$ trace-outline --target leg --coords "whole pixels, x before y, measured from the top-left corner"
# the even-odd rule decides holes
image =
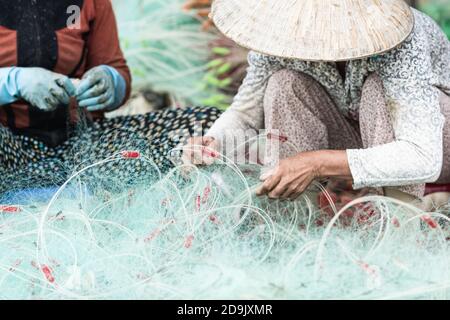
[[[270,154],[273,148],[269,140],[266,154],[271,155],[265,161],[266,165],[271,166],[276,165],[279,159],[288,157],[303,151],[330,149],[344,150],[350,148],[362,148],[362,143],[358,130],[342,114],[322,86],[312,78],[304,74],[286,70],[282,70],[270,78],[266,92],[264,103],[265,117],[265,126],[268,131],[276,130],[283,136],[287,137],[288,141],[279,145],[279,157],[275,152]],[[357,198],[369,192],[378,192],[378,190],[361,190],[357,192],[352,192],[351,182],[339,179],[322,180],[326,184],[327,192],[335,199],[334,204],[339,208],[348,203],[343,199]],[[319,207],[324,210],[330,210],[328,201],[324,193],[320,192],[316,195],[313,190],[309,190],[313,194],[309,194],[310,198],[316,200]]]
[[[97,121],[91,127],[87,128],[74,137],[68,140],[58,151],[59,156],[63,159],[67,167],[85,167],[89,164],[93,164],[126,150],[138,150],[144,156],[152,160],[154,164],[144,161],[116,161],[97,167],[96,175],[102,177],[111,177],[126,184],[131,184],[155,178],[159,171],[166,171],[174,166],[168,153],[194,133],[201,134],[199,131],[208,129],[218,117],[220,113],[217,109],[202,107],[184,109],[169,109],[157,112],[153,112],[142,115],[125,116]]]
[[[442,93],[441,98],[441,111],[444,116],[446,120],[444,127],[443,136],[444,143],[443,144],[444,151],[443,166],[442,173],[437,183],[440,184],[446,184],[450,183],[450,97]]]
[[[264,100],[265,122],[267,131],[276,130],[282,135],[288,138],[288,143],[280,144],[280,158],[286,158],[299,152],[324,149],[338,149],[357,148],[361,146],[361,142],[358,132],[340,112],[327,93],[320,84],[307,75],[288,70],[282,70],[272,76],[269,81]],[[277,160],[270,159],[270,163]]]
[[[372,74],[366,80],[362,90],[361,102],[359,111],[360,113],[360,121],[361,135],[364,148],[368,148],[392,142],[395,140],[394,130],[393,129],[385,100],[383,84],[378,75]],[[412,196],[419,198],[423,196],[425,189],[425,184],[419,184],[421,185],[405,186],[394,188],[385,188],[386,195],[397,190]]]
[[[32,149],[26,147],[21,139],[13,134],[7,127],[0,126],[0,159],[1,169],[7,171],[14,171],[29,164],[33,159],[32,153],[26,151],[27,149],[32,152]],[[37,155],[39,158],[39,153]]]
[[[43,143],[32,138],[14,135],[8,128],[0,127],[0,193],[11,192],[21,189],[50,186],[58,180],[63,171],[62,162],[57,157],[53,149],[48,147]]]
[[[90,127],[79,128],[79,132],[63,144],[53,149],[34,139],[26,137],[13,135],[7,128],[0,127],[0,193],[27,188],[54,186],[59,186],[75,171],[105,159],[124,150],[138,150],[145,156],[153,160],[154,165],[140,161],[135,162],[129,161],[112,162],[101,166],[96,171],[87,173],[92,175],[92,182],[97,183],[96,179],[108,182],[108,178],[113,178],[115,182],[122,182],[126,184],[137,183],[144,180],[159,170],[166,170],[173,166],[168,153],[180,143],[194,133],[201,134],[200,130],[209,128],[218,117],[220,113],[217,109],[209,108],[190,108],[185,110],[179,109],[173,109],[150,113],[144,115],[121,117],[97,121]],[[105,184],[105,188],[111,187]]]

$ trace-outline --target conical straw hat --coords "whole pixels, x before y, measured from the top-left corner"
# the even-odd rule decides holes
[[[385,52],[394,48],[404,41],[412,31],[414,24],[414,18],[411,8],[403,0],[214,0],[212,8],[211,17],[220,31],[240,45],[256,51],[270,55],[314,61],[340,61],[357,59]]]

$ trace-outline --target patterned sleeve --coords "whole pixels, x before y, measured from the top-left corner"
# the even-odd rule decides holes
[[[208,132],[208,135],[220,140],[227,134],[232,135],[239,131],[246,131],[250,129],[258,130],[264,128],[264,115],[263,104],[264,96],[267,86],[268,81],[271,76],[282,68],[282,59],[266,56],[262,54],[254,52],[250,52],[248,56],[249,67],[247,71],[247,75],[242,84],[231,106],[216,122]]]
[[[441,172],[443,159],[443,125],[445,120],[440,111],[439,98],[439,90],[433,86],[432,59],[426,33],[419,25],[405,43],[396,49],[380,57],[376,61],[378,73],[384,84],[387,102],[395,134],[395,142],[363,150],[347,150],[350,167],[354,180],[354,188],[389,186],[398,186],[433,182],[437,180]]]

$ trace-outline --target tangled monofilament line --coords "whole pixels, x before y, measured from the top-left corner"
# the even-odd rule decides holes
[[[423,298],[447,299],[450,285],[450,254],[448,236],[448,217],[441,213],[425,213],[412,206],[388,198],[376,196],[355,200],[337,212],[329,197],[332,216],[316,208],[314,204],[314,189],[321,189],[318,183],[296,202],[271,201],[254,197],[261,169],[258,165],[237,166],[223,155],[217,155],[216,165],[206,168],[180,165],[163,175],[156,166],[151,178],[142,183],[132,184],[116,176],[114,172],[95,174],[101,167],[115,162],[133,166],[144,163],[152,165],[152,161],[138,151],[125,151],[79,169],[65,182],[47,203],[10,204],[3,206],[0,220],[0,299],[175,299],[248,298],[279,299],[378,299]],[[103,187],[114,183],[113,189]]]

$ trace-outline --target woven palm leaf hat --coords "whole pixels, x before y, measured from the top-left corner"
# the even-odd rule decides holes
[[[268,55],[312,61],[344,61],[358,59],[382,53],[391,50],[403,42],[412,32],[414,25],[414,18],[411,8],[402,0],[214,0],[212,8],[211,17],[218,28],[223,34],[242,46]]]

